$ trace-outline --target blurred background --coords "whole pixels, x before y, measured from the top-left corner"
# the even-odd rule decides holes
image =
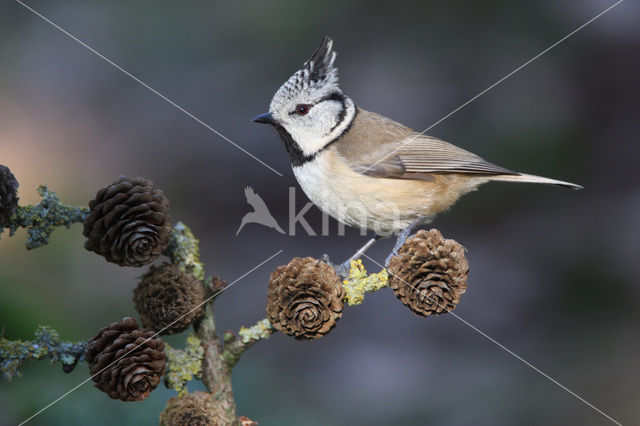
[[[151,178],[172,202],[172,217],[189,225],[198,236],[208,272],[232,281],[280,249],[283,253],[227,290],[216,302],[218,328],[235,330],[263,318],[269,273],[293,257],[329,254],[337,261],[347,257],[367,239],[352,229],[344,236],[307,236],[301,227],[294,238],[254,224],[235,235],[242,216],[250,210],[242,189],[252,185],[286,230],[289,186],[298,187],[282,144],[272,129],[251,123],[251,117],[266,111],[274,91],[310,56],[325,33],[335,38],[342,89],[360,105],[422,130],[611,5],[613,0],[515,2],[511,1],[339,2],[82,1],[30,0],[29,5],[282,173],[278,176],[15,2],[0,3],[0,163],[8,166],[19,180],[21,204],[37,203],[36,185],[46,183],[68,204],[86,205],[95,192],[122,174]],[[628,0],[429,132],[508,168],[576,182],[586,187],[578,192],[536,185],[490,184],[467,196],[433,224],[466,247],[471,269],[468,289],[455,313],[624,424],[640,423],[640,338],[640,184],[640,83],[640,7]],[[266,425],[414,425],[609,424],[607,419],[451,315],[428,318],[415,317],[388,289],[367,296],[363,305],[346,309],[338,327],[319,342],[298,342],[280,333],[248,350],[234,371],[234,388],[239,412]],[[0,239],[0,321],[8,338],[31,339],[37,324],[51,324],[68,340],[88,340],[103,326],[135,313],[130,295],[142,270],[118,267],[84,250],[80,224],[55,231],[50,245],[26,252],[26,232]],[[172,392],[161,386],[140,404],[113,401],[87,383],[30,422],[34,425],[152,425]],[[25,365],[22,378],[0,384],[0,424],[15,425],[88,377],[85,363],[69,375],[43,362]],[[393,244],[387,239],[369,253],[381,263]],[[313,229],[321,230],[321,213],[315,207],[305,216]],[[297,190],[298,209],[309,200]],[[179,347],[185,334],[167,340]],[[365,262],[371,272],[380,268]]]

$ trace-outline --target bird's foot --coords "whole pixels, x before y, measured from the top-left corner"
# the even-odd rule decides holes
[[[320,259],[322,262],[326,263],[331,266],[334,267],[336,266],[331,261],[328,254],[323,254]]]
[[[351,267],[351,260],[348,260],[339,265],[335,265],[334,268],[336,272],[337,275],[342,278],[345,279],[349,276],[349,274]]]
[[[349,274],[350,268],[350,259],[346,261],[341,264],[335,264],[331,262],[327,254],[323,254],[320,260],[333,267],[337,275],[342,278],[346,278]]]
[[[415,220],[408,226],[400,232],[397,237],[396,242],[391,252],[385,261],[385,267],[388,267],[391,260],[394,256],[398,255],[399,250],[404,244],[411,233],[422,221],[425,218],[420,217]]]
[[[389,265],[391,260],[394,256],[398,255],[398,251],[395,249],[392,250],[392,251],[385,260],[385,264],[384,262],[385,268],[388,268]]]

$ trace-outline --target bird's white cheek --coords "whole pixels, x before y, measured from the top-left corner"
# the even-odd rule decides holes
[[[324,147],[327,143],[331,141],[331,136],[318,136],[323,134],[320,129],[311,129],[295,128],[290,131],[290,133],[293,139],[298,144],[304,155],[310,156],[314,154]]]

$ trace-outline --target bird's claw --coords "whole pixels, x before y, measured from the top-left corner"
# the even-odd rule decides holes
[[[342,278],[346,278],[348,277],[351,265],[350,266],[350,261],[348,260],[339,265],[335,265],[334,268],[336,272],[337,275]]]
[[[332,262],[331,261],[328,254],[323,254],[320,259],[323,262],[333,267],[335,267],[334,263]]]
[[[320,260],[334,268],[337,275],[342,278],[346,278],[348,276],[350,269],[350,261],[346,261],[341,264],[335,264],[330,261],[328,254],[323,254]]]
[[[393,257],[398,255],[398,250],[394,248],[387,258],[385,260],[385,264],[384,262],[385,268],[388,268],[391,260]]]

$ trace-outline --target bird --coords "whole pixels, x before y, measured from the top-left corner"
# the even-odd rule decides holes
[[[350,261],[360,256],[378,239],[397,233],[396,243],[385,263],[395,254],[416,227],[429,223],[439,214],[447,210],[463,195],[486,183],[494,181],[549,184],[574,189],[583,188],[573,183],[529,174],[515,172],[487,161],[475,154],[432,136],[417,132],[406,126],[382,115],[362,109],[340,89],[332,39],[325,36],[311,57],[277,90],[270,103],[269,112],[255,117],[252,121],[272,125],[279,135],[289,156],[295,177],[308,198],[321,210],[346,225],[375,233],[374,237],[338,268],[343,274]]]
[[[252,187],[248,186],[245,189],[245,196],[249,205],[253,207],[254,211],[248,213],[242,218],[241,223],[236,233],[236,237],[247,223],[257,223],[274,229],[283,234],[285,233],[271,214],[262,198],[254,191]]]

